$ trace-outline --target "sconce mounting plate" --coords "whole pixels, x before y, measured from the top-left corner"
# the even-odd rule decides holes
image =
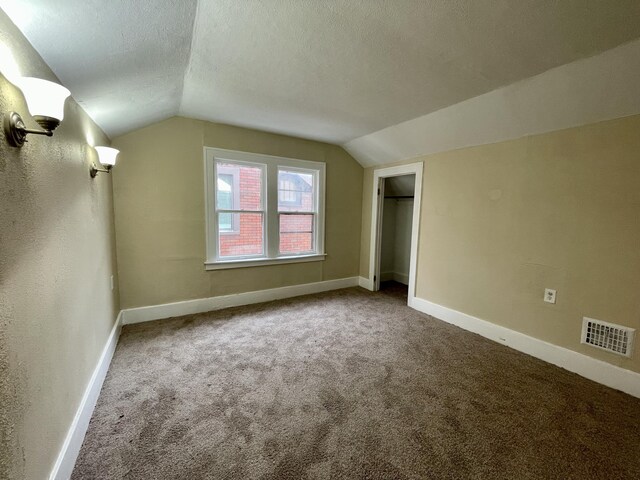
[[[27,131],[21,116],[15,112],[9,112],[5,115],[4,122],[4,130],[7,141],[11,146],[18,147],[22,147],[26,141]]]
[[[4,130],[6,139],[10,145],[18,148],[23,146],[26,141],[27,134],[45,135],[50,137],[53,136],[52,130],[56,128],[61,122],[53,117],[37,116],[35,118],[37,123],[45,129],[41,130],[27,129],[20,115],[15,112],[8,112],[4,118]]]
[[[93,163],[90,168],[90,174],[91,178],[95,178],[99,172],[110,173],[111,167],[110,165],[105,168],[97,168],[97,167],[95,163]]]

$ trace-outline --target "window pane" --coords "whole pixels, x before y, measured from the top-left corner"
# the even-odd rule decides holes
[[[219,174],[217,182],[217,204],[219,209],[233,209],[233,175],[229,174]],[[233,218],[231,213],[221,213],[219,227],[221,232],[227,232],[233,230]]]
[[[263,255],[264,251],[263,246],[263,214],[259,213],[235,213],[230,215],[234,216],[238,225],[235,230],[229,233],[224,233],[222,229],[222,214],[219,214],[219,257],[256,256]]]
[[[314,181],[314,175],[311,173],[302,173],[302,172],[279,169],[278,174],[278,211],[290,211],[311,212],[315,212],[314,197],[314,192],[315,188]]]
[[[220,168],[219,166],[216,185],[216,193],[217,209],[233,209],[234,177],[232,173],[220,173]]]
[[[298,215],[288,214],[279,214],[279,220],[280,241],[279,250],[280,254],[291,254],[308,253],[314,251],[314,214],[302,214]]]
[[[217,209],[251,210],[250,211],[262,210],[262,189],[263,167],[225,162],[218,162],[216,167],[217,169],[217,180],[216,184],[217,192]]]
[[[233,214],[231,213],[220,213],[219,215],[220,223],[219,221],[219,226],[220,232],[228,232],[233,230]]]

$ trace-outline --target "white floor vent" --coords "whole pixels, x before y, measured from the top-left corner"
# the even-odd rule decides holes
[[[631,356],[633,340],[635,330],[631,328],[622,326],[585,317],[584,316],[582,330],[582,343],[586,344],[614,353],[628,357]]]

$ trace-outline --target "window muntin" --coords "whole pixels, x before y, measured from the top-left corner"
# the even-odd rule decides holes
[[[207,216],[207,269],[230,268],[244,264],[258,265],[262,263],[321,260],[324,256],[324,189],[325,163],[307,161],[209,148],[205,148],[205,157]],[[250,188],[247,180],[252,172],[254,181],[259,178],[259,188]]]

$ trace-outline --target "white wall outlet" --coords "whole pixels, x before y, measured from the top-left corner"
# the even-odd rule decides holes
[[[111,290],[114,290],[114,277],[112,274],[110,277],[110,284]]]
[[[556,290],[547,288],[545,290],[544,297],[544,301],[548,303],[555,304],[556,302]]]

